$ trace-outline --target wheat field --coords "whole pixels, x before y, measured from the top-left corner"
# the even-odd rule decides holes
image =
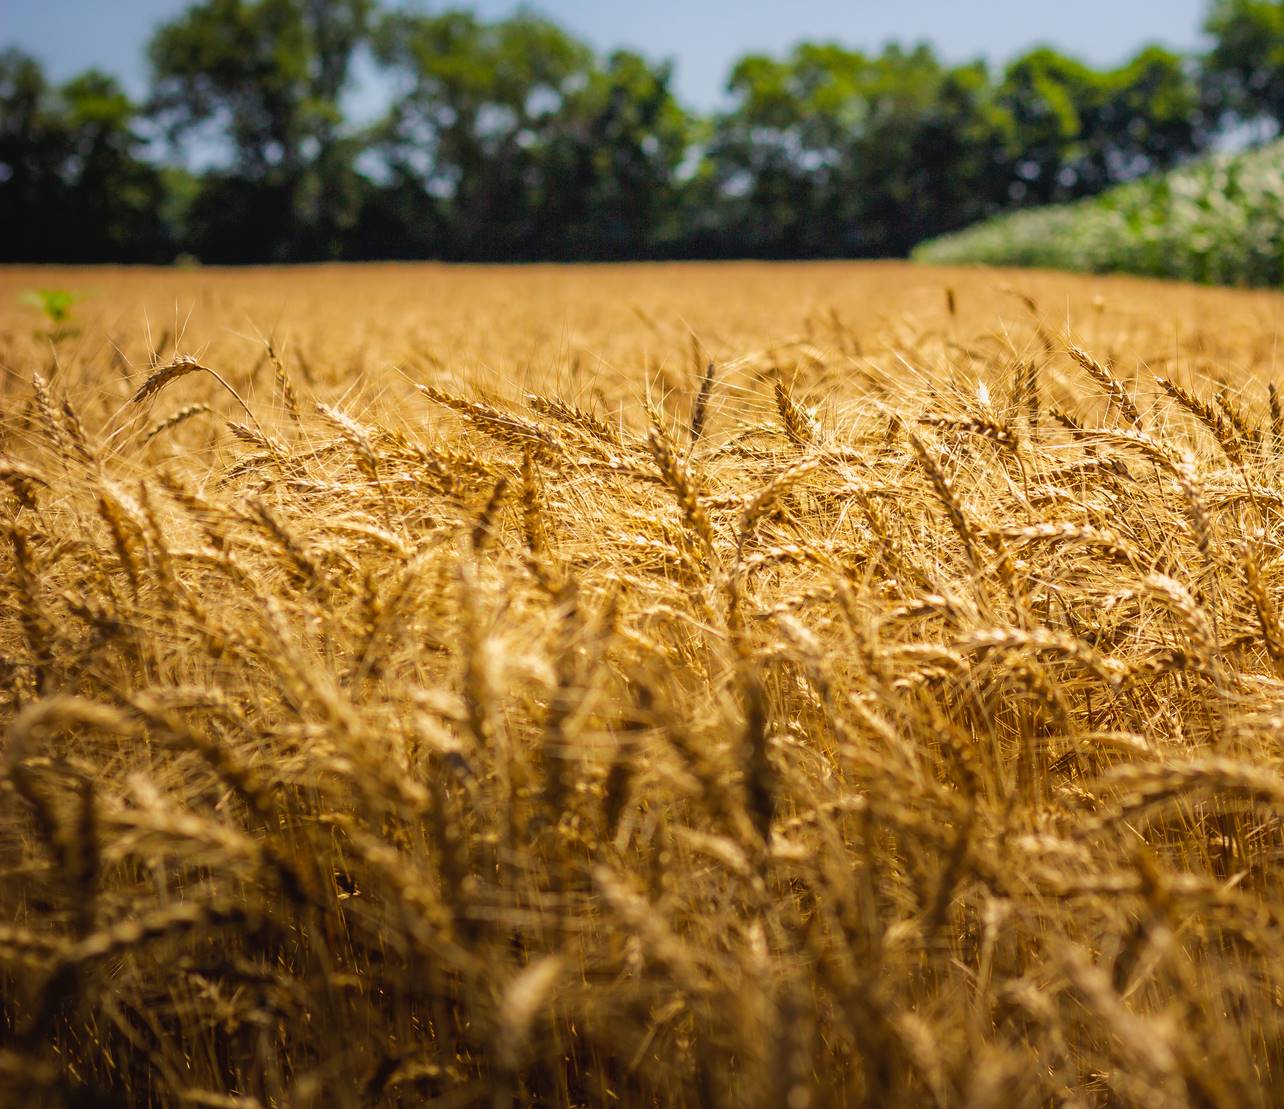
[[[0,1100],[15,1105],[369,1106],[1266,1106],[1284,1101],[1284,416],[1275,388],[1284,297],[1126,280],[872,264],[570,267],[368,267],[226,271],[0,270],[0,782]],[[17,298],[37,286],[83,292],[58,334]]]

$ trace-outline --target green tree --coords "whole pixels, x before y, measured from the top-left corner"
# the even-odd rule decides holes
[[[1264,136],[1279,133],[1284,126],[1284,0],[1215,0],[1204,28],[1215,42],[1204,60],[1207,90],[1212,107],[1232,122],[1256,126]]]
[[[396,100],[383,127],[380,148],[391,173],[402,189],[416,185],[430,198],[431,225],[441,236],[436,248],[447,255],[502,257],[509,253],[530,254],[542,236],[538,218],[548,197],[566,182],[550,179],[545,154],[555,139],[573,97],[584,90],[593,78],[594,62],[591,50],[549,21],[527,14],[488,24],[465,12],[453,11],[438,15],[392,13],[380,25],[376,47],[378,58],[406,82],[406,91]]]
[[[355,53],[368,34],[374,0],[203,0],[157,30],[148,48],[153,75],[152,111],[175,141],[220,131],[230,145],[231,162],[225,171],[211,175],[192,212],[196,250],[204,256],[218,258],[227,248],[264,261],[336,256],[356,215],[359,187],[353,166],[360,145],[344,131],[341,98],[348,85]]]
[[[1010,63],[997,92],[997,103],[1010,119],[1011,199],[1028,204],[1044,204],[1094,194],[1114,184],[1175,165],[1203,148],[1207,135],[1202,120],[1198,85],[1191,67],[1182,57],[1157,47],[1147,47],[1119,69],[1101,72],[1049,48],[1038,48]]]
[[[62,190],[59,169],[63,151],[60,129],[51,112],[49,87],[39,64],[33,58],[12,49],[0,53],[0,243],[6,260],[39,258],[48,235],[48,214],[56,209]]]
[[[997,93],[998,103],[1011,120],[1011,199],[1024,203],[1043,204],[1092,191],[1095,186],[1089,174],[1087,137],[1095,128],[1094,116],[1103,97],[1100,75],[1082,63],[1049,48],[1038,48],[1013,61],[1006,69]]]
[[[143,143],[137,131],[138,110],[113,77],[91,70],[58,87],[50,86],[37,62],[15,50],[0,53],[0,257],[12,260],[69,261],[157,261],[171,255],[167,229],[162,221],[163,189],[161,173],[141,158]]]
[[[609,259],[674,250],[685,233],[679,217],[682,188],[679,172],[696,134],[696,121],[680,106],[671,89],[672,67],[667,63],[654,65],[633,51],[613,52],[603,68],[593,68],[584,87],[567,96],[563,111],[549,125],[541,162],[546,189],[541,210],[541,225],[556,238],[544,241],[541,253]]]
[[[1107,75],[1104,85],[1105,96],[1097,117],[1097,131],[1093,138],[1102,166],[1101,180],[1110,185],[1178,165],[1205,149],[1212,133],[1201,99],[1197,66],[1192,60],[1158,46],[1145,47],[1123,66]]]
[[[158,218],[163,207],[164,185],[159,171],[138,156],[143,144],[136,129],[140,111],[113,78],[92,69],[60,87],[59,97],[66,147],[62,169],[68,200],[63,226],[71,243],[83,244],[84,257],[136,260],[166,260],[173,255],[168,243],[170,230]]]
[[[859,244],[865,253],[901,256],[923,238],[987,215],[1002,201],[1007,182],[1002,155],[1008,120],[996,107],[987,70],[981,63],[947,69],[925,45],[906,51],[892,45],[873,61],[859,91],[865,102],[865,120],[851,153],[853,160],[843,186],[844,195],[853,191],[862,198]]]
[[[1004,118],[994,107],[984,66],[944,67],[926,45],[907,50],[893,44],[875,57],[830,44],[802,44],[783,60],[753,55],[738,62],[729,81],[734,107],[718,119],[708,153],[726,251],[744,243],[767,255],[900,254],[920,238],[991,210],[1001,159]]]
[[[838,159],[830,138],[837,130],[855,129],[859,121],[850,115],[851,99],[844,95],[849,75],[865,62],[864,56],[833,47],[800,46],[787,60],[752,54],[737,61],[726,84],[734,105],[716,120],[707,155],[708,207],[717,206],[711,230],[726,252],[734,252],[737,242],[754,243],[754,252],[769,255],[805,254],[812,230],[810,217],[820,209],[828,178]]]
[[[990,74],[985,64],[978,62],[949,69],[943,76],[931,101],[919,109],[905,125],[906,159],[914,204],[892,242],[896,253],[905,252],[923,238],[958,228],[995,213],[1009,201],[1010,167],[1006,154],[1011,144],[1011,118],[999,108]],[[899,121],[892,119],[888,125],[894,129]]]

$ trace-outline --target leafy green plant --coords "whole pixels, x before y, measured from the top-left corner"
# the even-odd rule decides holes
[[[76,334],[77,330],[70,326],[70,318],[73,305],[80,299],[82,294],[67,289],[39,289],[27,291],[20,295],[20,301],[41,311],[49,325],[49,330],[43,334],[54,341]]]
[[[1138,181],[1074,204],[1033,209],[1005,215],[923,244],[912,255],[916,260],[941,264],[974,263],[1055,268],[1095,272],[1126,272],[1212,284],[1284,286],[1284,141],[1257,150],[1213,158],[1165,175]]]

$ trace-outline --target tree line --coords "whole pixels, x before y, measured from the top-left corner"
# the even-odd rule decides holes
[[[1226,136],[1251,141],[1279,133],[1284,120],[1284,0],[1214,0],[1206,19],[1210,49],[1194,56],[1148,46],[1116,69],[1098,69],[1049,48],[1034,49],[996,71],[983,62],[949,65],[925,44],[866,53],[830,43],[805,43],[780,56],[746,55],[728,74],[726,109],[700,115],[674,94],[672,66],[624,49],[602,56],[550,20],[528,13],[489,22],[463,10],[430,13],[363,0],[201,0],[155,30],[148,45],[149,92],[135,101],[113,76],[94,70],[55,85],[34,59],[12,48],[0,53],[0,259],[8,261],[279,262],[353,259],[546,260],[696,257],[902,256],[916,243],[1006,209],[1070,200],[1190,160]],[[385,112],[372,122],[355,123],[343,114],[358,65],[382,72],[389,94]]]

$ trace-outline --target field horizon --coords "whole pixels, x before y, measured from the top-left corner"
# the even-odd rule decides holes
[[[1232,289],[1130,275],[1071,274],[1048,270],[965,265],[937,266],[898,260],[734,261],[583,263],[328,262],[262,266],[0,265],[0,320],[6,336],[42,330],[39,312],[22,301],[24,293],[46,287],[75,293],[71,338],[60,343],[60,352],[118,341],[126,357],[145,339],[149,325],[155,341],[188,324],[187,346],[240,340],[250,351],[276,331],[298,330],[313,307],[342,323],[350,318],[365,330],[394,324],[405,335],[397,351],[413,364],[417,342],[458,341],[470,328],[511,320],[511,297],[535,298],[542,317],[523,342],[548,360],[576,349],[599,356],[627,347],[641,334],[657,353],[673,335],[657,335],[657,327],[696,336],[706,346],[722,341],[729,356],[743,355],[746,342],[789,344],[832,309],[842,324],[875,334],[898,314],[936,318],[944,312],[947,288],[956,290],[955,320],[1025,323],[1017,292],[1035,297],[1046,315],[1057,314],[1056,326],[1094,321],[1103,313],[1094,299],[1120,293],[1115,312],[1136,316],[1140,297],[1156,304],[1156,315],[1196,331],[1217,313],[1267,322],[1284,306],[1284,293],[1266,289]],[[736,279],[730,319],[715,294],[718,279]],[[665,315],[649,323],[638,316],[638,308]],[[400,313],[396,322],[381,318],[390,310]],[[602,335],[607,340],[591,351],[588,346]],[[359,290],[365,300],[355,304],[351,294]]]

